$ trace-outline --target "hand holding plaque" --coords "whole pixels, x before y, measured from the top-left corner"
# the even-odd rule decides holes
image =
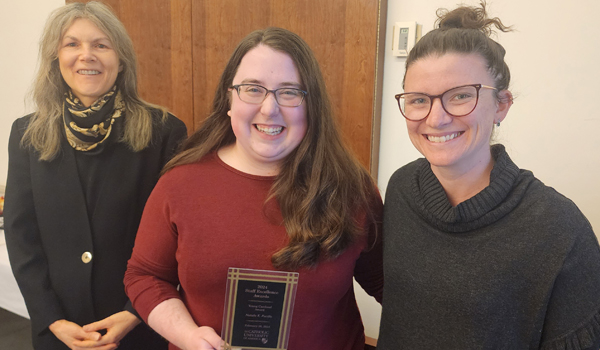
[[[222,332],[222,337],[226,343],[226,349],[236,350],[269,349],[286,350],[288,342],[298,278],[298,273],[290,272],[229,268],[228,275]]]

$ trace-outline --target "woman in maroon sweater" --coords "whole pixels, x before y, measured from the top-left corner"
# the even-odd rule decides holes
[[[307,44],[295,34],[279,28],[266,28],[252,33],[242,40],[231,57],[220,80],[210,116],[184,145],[184,150],[167,165],[162,177],[147,203],[125,279],[126,291],[141,316],[159,333],[171,342],[171,349],[218,349],[223,345],[220,337],[228,267],[299,272],[299,276],[288,348],[292,350],[358,350],[364,348],[364,333],[353,290],[353,277],[380,302],[383,284],[380,223],[382,205],[377,189],[366,170],[358,163],[343,144],[334,123],[329,100],[318,64]]]

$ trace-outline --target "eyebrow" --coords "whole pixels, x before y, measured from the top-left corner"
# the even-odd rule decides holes
[[[281,87],[291,87],[299,89],[301,89],[302,85],[300,83],[296,82],[283,82],[278,85]],[[261,81],[256,79],[249,78],[247,79],[242,80],[241,84],[255,84],[263,86],[264,82]]]
[[[71,35],[66,35],[62,38],[61,42],[65,40],[66,39],[81,41],[81,39]],[[111,43],[110,39],[108,37],[104,36],[103,37],[99,37],[92,40],[93,43],[105,40]]]

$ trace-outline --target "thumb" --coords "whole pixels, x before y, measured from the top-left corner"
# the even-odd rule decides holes
[[[93,331],[86,331],[85,329],[81,329],[80,334],[81,340],[88,340],[97,341],[101,339],[101,334],[97,332]]]
[[[83,326],[83,330],[87,332],[92,332],[100,330],[109,328],[109,323],[104,319],[99,321],[88,324]]]
[[[213,332],[209,334],[206,334],[204,340],[208,343],[215,349],[223,349],[224,347],[224,342],[221,338],[216,332]]]

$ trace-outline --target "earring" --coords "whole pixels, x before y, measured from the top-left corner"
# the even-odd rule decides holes
[[[495,123],[496,127],[500,127],[500,121],[499,121]]]

